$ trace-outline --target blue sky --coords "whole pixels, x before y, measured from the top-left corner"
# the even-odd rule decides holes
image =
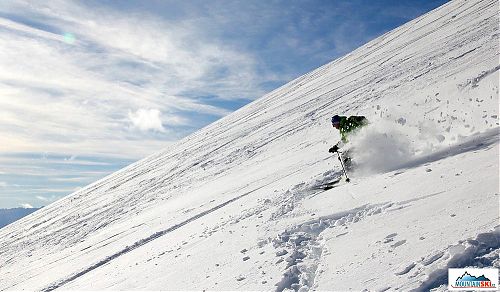
[[[165,147],[299,76],[347,53],[380,35],[445,3],[447,1],[370,1],[348,0],[312,1],[116,1],[46,1],[0,0],[0,164],[0,208],[46,205],[104,176]]]

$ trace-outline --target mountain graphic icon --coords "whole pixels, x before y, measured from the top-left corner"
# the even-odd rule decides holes
[[[476,277],[471,275],[467,272],[465,272],[461,277],[457,278],[456,282],[457,281],[489,281],[491,280],[487,278],[483,275],[479,276],[481,277]]]

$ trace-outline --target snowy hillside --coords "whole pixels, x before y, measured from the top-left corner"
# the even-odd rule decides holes
[[[125,168],[0,230],[0,290],[106,289],[219,290],[304,290],[311,288],[322,290],[426,290],[447,284],[447,267],[500,266],[499,187],[499,124],[498,116],[499,40],[498,0],[480,1],[453,1],[378,38],[351,53],[301,77],[180,141],[176,145]],[[326,191],[314,187],[340,175],[339,161],[326,150],[340,139],[328,120],[335,113],[349,115],[364,114],[371,123],[351,140],[359,169],[350,176],[352,181]]]

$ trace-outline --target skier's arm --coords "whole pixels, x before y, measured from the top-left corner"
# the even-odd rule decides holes
[[[338,151],[338,149],[339,149],[337,145],[333,145],[335,146],[332,146],[329,150],[330,153],[334,153]]]
[[[339,149],[344,146],[344,143],[341,141],[338,142],[338,143],[329,149],[329,152],[332,153],[338,152]]]

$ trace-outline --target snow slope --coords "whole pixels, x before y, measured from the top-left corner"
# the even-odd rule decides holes
[[[376,39],[345,56],[321,67],[272,92],[243,108],[180,141],[176,145],[127,167],[0,230],[0,290],[123,289],[308,290],[413,290],[445,289],[448,267],[483,266],[500,267],[498,71],[499,50],[498,1],[453,1]],[[326,192],[314,187],[339,175],[341,166],[326,150],[340,138],[328,121],[334,113],[366,115],[372,124],[352,139],[360,170],[352,175],[352,180]]]

